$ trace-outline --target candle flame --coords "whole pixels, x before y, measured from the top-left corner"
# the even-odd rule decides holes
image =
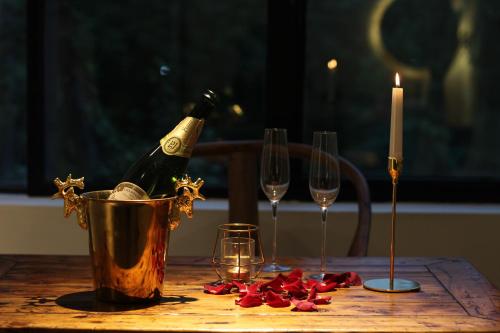
[[[333,70],[336,68],[337,68],[338,64],[337,60],[333,58],[327,62],[327,65],[328,69]]]
[[[400,87],[400,77],[398,73],[396,71],[395,78],[395,83],[397,87]]]
[[[230,108],[231,112],[232,112],[237,116],[243,116],[244,112],[240,105],[236,104],[233,104]]]

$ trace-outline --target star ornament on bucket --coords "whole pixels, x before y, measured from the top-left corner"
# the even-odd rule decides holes
[[[338,288],[347,288],[351,286],[360,286],[362,282],[358,274],[354,272],[347,272],[339,274],[326,274],[321,281],[311,280],[303,281],[303,270],[296,268],[289,275],[279,274],[273,279],[267,282],[259,281],[249,284],[236,281],[226,283],[220,282],[204,285],[204,292],[209,294],[218,295],[224,295],[234,293],[239,293],[239,298],[235,300],[235,304],[245,308],[259,306],[263,304],[277,308],[288,307],[293,304],[292,311],[307,312],[318,311],[318,305],[325,305],[330,304],[332,300],[332,296],[321,296],[320,293],[330,292],[334,291]]]
[[[64,216],[67,217],[70,215],[73,210],[76,210],[76,206],[75,202],[78,200],[78,196],[74,192],[74,186],[79,187],[77,188],[84,189],[84,177],[79,178],[75,179],[72,178],[71,174],[69,174],[64,182],[59,179],[60,178],[55,178],[53,182],[58,187],[58,192],[53,195],[51,199],[64,198],[64,208],[65,206]]]
[[[204,185],[204,181],[199,178],[194,182],[192,180],[187,174],[184,177],[176,181],[175,188],[176,192],[183,187],[183,194],[177,197],[177,203],[180,211],[184,212],[188,218],[192,218],[193,214],[193,203],[195,199],[205,200],[205,197],[199,192],[200,188]],[[177,227],[175,225],[174,229]]]

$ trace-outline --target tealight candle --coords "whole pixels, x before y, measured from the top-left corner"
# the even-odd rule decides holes
[[[247,282],[250,281],[252,273],[254,269],[253,267],[255,250],[255,240],[251,238],[239,237],[229,237],[221,239],[222,257],[221,263],[225,268],[225,277],[226,281],[239,280]]]
[[[395,81],[396,87],[392,88],[391,120],[390,134],[389,157],[395,158],[400,161],[403,159],[403,149],[402,151],[403,143],[403,88],[400,87],[400,78],[397,72],[395,76]]]
[[[246,268],[239,266],[235,266],[237,267],[232,267],[227,269],[226,276],[226,280],[228,281],[237,280],[246,282],[250,281],[251,277],[250,274],[250,270]]]

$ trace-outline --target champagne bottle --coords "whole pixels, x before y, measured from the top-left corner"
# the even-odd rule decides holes
[[[193,148],[197,141],[203,127],[204,119],[214,108],[216,104],[216,94],[210,90],[206,90],[192,110],[175,128],[161,139],[158,145],[153,148],[133,164],[126,173],[119,184],[115,188],[108,199],[119,200],[131,200],[168,197],[176,196],[175,186],[176,180],[184,175]]]

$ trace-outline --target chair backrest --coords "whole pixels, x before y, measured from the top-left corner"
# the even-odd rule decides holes
[[[193,157],[202,157],[206,158],[220,156],[226,156],[228,163],[228,181],[229,219],[233,221],[243,221],[247,223],[258,224],[258,164],[263,144],[261,140],[252,140],[250,141],[223,141],[198,143],[193,150]],[[371,222],[371,202],[369,189],[366,179],[359,169],[342,157],[340,157],[340,170],[342,177],[347,179],[354,185],[358,203],[358,224],[348,254],[350,256],[366,256],[367,254]],[[296,158],[309,162],[312,149],[312,146],[298,143],[288,143],[289,157]]]

